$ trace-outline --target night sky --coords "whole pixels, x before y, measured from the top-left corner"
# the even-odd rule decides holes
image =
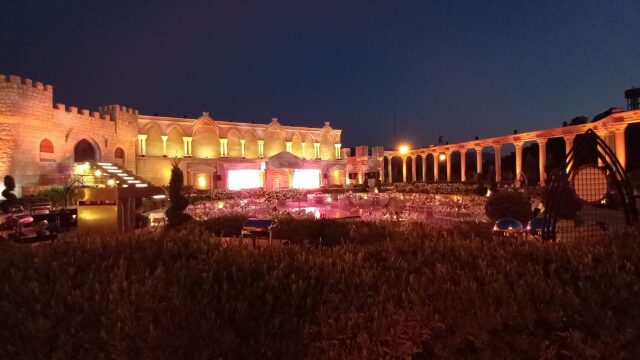
[[[325,120],[344,130],[343,147],[361,144],[393,146],[395,107],[398,141],[408,141],[415,145],[435,143],[440,135],[451,142],[498,135],[557,126],[578,115],[590,117],[613,106],[624,107],[623,91],[633,85],[640,86],[640,1],[471,1],[276,1],[18,1],[0,0],[0,73],[15,74],[54,85],[55,101],[90,109],[106,104],[119,103],[149,114],[196,117],[208,110],[214,118],[238,121],[268,122],[271,117],[278,117],[283,124],[321,126]]]

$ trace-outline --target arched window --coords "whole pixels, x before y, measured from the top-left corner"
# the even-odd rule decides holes
[[[123,149],[119,147],[115,149],[114,159],[115,157],[115,163],[121,165],[119,166],[124,166],[125,164],[125,153]]]
[[[54,148],[53,144],[50,140],[45,138],[41,142],[39,147],[40,157],[40,161],[54,161]]]

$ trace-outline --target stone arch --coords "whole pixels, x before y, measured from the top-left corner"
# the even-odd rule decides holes
[[[48,139],[46,138],[40,142],[39,147],[40,161],[52,161],[54,156],[54,146],[52,142]]]
[[[76,143],[74,147],[74,162],[99,161],[100,157],[99,156],[99,148],[88,140],[83,138]]]
[[[218,158],[220,155],[220,143],[217,129],[213,123],[207,119],[203,119],[200,123],[194,127],[192,142],[192,153],[195,158]]]
[[[516,172],[516,149],[515,144],[508,142],[510,143],[501,144],[500,147],[501,162],[500,165],[501,174],[500,175],[501,181],[514,181]]]
[[[117,147],[114,152],[114,162],[119,165],[123,167],[125,166],[125,154],[124,150],[120,147]]]
[[[314,159],[314,148],[315,138],[311,135],[313,134],[307,134],[305,138],[304,145],[305,143],[305,154],[304,158],[307,159]]]
[[[228,156],[231,158],[242,158],[242,151],[240,139],[241,139],[240,135],[236,129],[231,129],[227,134],[228,143],[227,144]]]
[[[474,182],[477,180],[477,176],[476,169],[477,169],[476,162],[477,160],[475,154],[475,150],[472,148],[465,148],[460,150],[460,159],[465,159],[465,166],[463,170],[461,166],[461,175],[463,171],[465,175],[465,182]],[[471,154],[472,150],[474,152]]]
[[[155,121],[151,121],[144,125],[141,130],[141,133],[146,134],[149,129],[150,128],[155,126],[161,128],[162,130],[162,126],[159,123]]]
[[[292,145],[292,153],[297,156],[301,158],[303,158],[302,149],[302,140],[299,134],[295,133],[292,137],[291,139]]]
[[[327,129],[324,129],[321,134],[320,139],[320,158],[324,160],[335,160],[335,146],[334,137],[331,130]]]
[[[390,158],[391,157],[385,156],[383,158],[383,168],[382,170],[385,181],[386,182],[392,182],[389,177],[390,175],[388,169]]]
[[[420,154],[416,154],[418,155],[415,155],[416,167],[416,173],[413,178],[415,182],[424,182],[425,180],[423,177],[423,159],[424,155]]]
[[[154,124],[150,124],[146,129],[146,136],[147,134],[146,142],[146,156],[163,156],[163,142],[161,136],[164,135],[162,130],[159,125]]]
[[[493,146],[489,145],[484,145],[480,150],[482,153],[482,180],[485,182],[492,182],[496,181],[496,175],[495,150]]]
[[[425,155],[426,159],[426,182],[434,182],[435,180],[434,164],[435,160],[435,155],[432,153],[428,153]]]
[[[258,139],[256,135],[253,131],[249,130],[244,133],[245,147],[245,158],[250,159],[254,159],[259,157],[258,150]]]
[[[167,151],[166,153],[167,157],[173,158],[178,157],[182,157],[184,153],[184,147],[183,134],[180,128],[176,126],[173,126],[168,129],[167,136],[168,136],[167,141]]]
[[[414,182],[414,175],[412,170],[412,166],[413,156],[407,156],[405,160],[406,172],[406,181],[410,183],[410,182]]]
[[[265,136],[264,149],[264,157],[268,158],[276,154],[285,150],[284,135],[282,131],[280,130],[269,128],[271,129],[267,129]]]
[[[393,156],[390,161],[391,161],[392,166],[391,167],[392,171],[391,176],[392,181],[390,182],[402,182],[403,180],[402,168],[403,160],[400,156]]]

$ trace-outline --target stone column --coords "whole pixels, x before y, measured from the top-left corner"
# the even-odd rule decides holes
[[[305,159],[306,159],[306,153],[305,149],[306,143],[304,142],[301,143],[302,149],[302,158]]]
[[[147,135],[145,134],[140,135],[139,133],[138,138],[138,144],[139,142],[138,150],[140,155],[142,156],[146,156],[146,141]]]
[[[447,182],[451,182],[452,180],[452,153],[451,151],[447,151],[445,154],[446,156],[446,164],[447,178]]]
[[[286,149],[285,150],[290,153],[292,153],[292,142],[290,141],[286,141],[288,142],[285,142]]]
[[[417,180],[417,173],[416,175],[417,169],[417,162],[416,155],[415,155],[413,156],[412,157],[412,178],[413,182],[416,182]]]
[[[227,150],[228,139],[224,138],[221,138],[220,141],[220,157],[228,157]]]
[[[264,158],[264,140],[258,140],[258,154],[259,158]]]
[[[182,156],[188,157],[192,156],[192,137],[184,137],[183,135],[184,155]]]
[[[461,170],[461,181],[464,182],[466,181],[466,149],[461,149],[460,151],[459,149],[460,155],[460,159],[461,167],[460,172]]]
[[[320,159],[320,143],[318,142],[314,142],[314,159]]]
[[[241,157],[244,158],[245,158],[245,139],[242,139],[240,140],[241,144]]]
[[[564,136],[565,144],[565,152],[567,156],[566,169],[567,174],[570,170],[570,166],[568,162],[568,156],[573,147],[573,143],[574,141],[575,135],[572,134]]]
[[[434,164],[434,181],[439,181],[439,154],[435,153],[433,154]]]
[[[626,146],[625,133],[626,123],[624,127],[616,129],[614,133],[614,138],[615,146],[614,150],[619,162],[626,172]]]
[[[340,160],[341,158],[341,144],[334,144],[335,150],[335,155],[336,159]]]
[[[539,164],[540,182],[539,181],[540,187],[545,186],[546,174],[546,147],[547,139],[545,138],[539,138],[537,140],[539,147]]]
[[[500,182],[501,180],[501,145],[494,145],[495,159],[495,170],[496,182]]]
[[[403,182],[406,183],[407,181],[407,171],[406,162],[406,158],[404,155],[402,158],[402,172]]]
[[[522,172],[522,154],[523,142],[516,142],[514,143],[515,149],[515,156],[516,164],[515,179],[513,180],[517,181],[520,179]]]
[[[166,135],[162,135],[161,137],[163,144],[163,156],[166,157],[167,155],[167,144],[168,136]]]
[[[427,160],[426,162],[427,156],[428,155],[424,154],[422,156],[422,180],[423,182],[427,182],[427,171],[426,166],[427,168]]]
[[[388,169],[388,183],[393,183],[392,161],[392,157],[388,157],[388,161],[387,165]]]
[[[482,147],[477,147],[475,148],[476,154],[476,160],[477,176],[481,176],[482,174]]]

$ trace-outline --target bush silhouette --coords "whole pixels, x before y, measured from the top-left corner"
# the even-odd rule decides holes
[[[486,214],[493,222],[503,218],[513,218],[518,220],[525,224],[531,219],[531,204],[530,199],[526,194],[519,192],[503,191],[501,192],[493,193],[485,205],[485,210]]]
[[[16,184],[14,178],[7,174],[4,178],[4,184],[5,188],[1,194],[6,200],[0,203],[0,210],[3,212],[8,212],[9,206],[13,205],[18,204],[18,197],[12,192],[16,189]]]
[[[183,195],[184,179],[183,173],[179,166],[179,162],[175,161],[172,165],[172,170],[169,185],[169,194],[170,204],[171,204],[165,213],[168,221],[169,226],[174,227],[182,224],[192,219],[190,218],[192,217],[184,212],[189,204],[188,199]]]

